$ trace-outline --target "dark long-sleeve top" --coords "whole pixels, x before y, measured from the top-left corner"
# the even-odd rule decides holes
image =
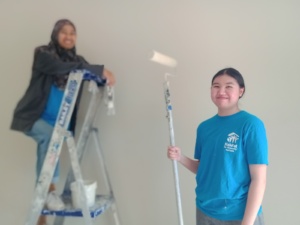
[[[37,51],[35,55],[35,58],[32,69],[32,74],[30,82],[28,87],[24,95],[18,103],[14,111],[13,115],[13,119],[11,125],[11,129],[22,132],[27,131],[31,129],[35,121],[38,120],[43,112],[49,96],[54,75],[61,75],[63,76],[70,73],[72,70],[79,69],[85,69],[98,76],[102,77],[104,66],[102,65],[90,65],[83,57],[79,56],[81,62],[64,62],[47,50],[47,46],[43,50]],[[75,129],[75,121],[73,125],[71,120],[71,130]],[[76,120],[76,109],[72,117]]]

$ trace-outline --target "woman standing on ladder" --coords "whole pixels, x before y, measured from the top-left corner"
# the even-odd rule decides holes
[[[197,130],[197,136],[194,156],[195,160],[187,157],[181,154],[181,149],[175,146],[168,147],[168,157],[173,160],[177,160],[184,166],[192,172],[196,174],[196,215],[197,225],[264,225],[262,210],[261,206],[266,185],[266,179],[268,160],[268,148],[265,128],[263,122],[257,117],[239,109],[238,102],[245,92],[245,85],[242,75],[236,70],[232,68],[225,68],[217,73],[212,79],[211,94],[211,99],[218,109],[218,114],[201,123]]]
[[[35,49],[31,80],[27,89],[24,95],[17,105],[14,111],[13,120],[11,125],[11,129],[23,132],[34,139],[37,143],[37,158],[36,169],[37,181],[48,149],[49,142],[51,138],[53,130],[68,78],[68,74],[73,70],[78,69],[85,69],[107,81],[108,85],[114,85],[115,81],[113,74],[101,65],[91,65],[81,56],[77,55],[75,46],[77,34],[76,29],[73,23],[65,18],[56,22],[51,35],[51,40],[49,44],[44,46],[40,46]],[[57,164],[49,191],[49,195],[46,201],[47,207],[53,210],[60,210],[64,208],[64,205],[60,198],[55,192],[55,184],[59,178],[59,167]],[[75,127],[78,104],[76,104],[70,123],[70,130],[74,132]],[[42,215],[38,220],[38,225],[46,225],[46,218]]]

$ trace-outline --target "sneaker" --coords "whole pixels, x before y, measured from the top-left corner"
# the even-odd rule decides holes
[[[65,209],[65,206],[61,198],[53,191],[49,193],[46,201],[46,205],[49,210],[58,211]]]

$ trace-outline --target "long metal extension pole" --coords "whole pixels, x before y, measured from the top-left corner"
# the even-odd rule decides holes
[[[171,103],[169,87],[169,83],[167,80],[164,84],[164,91],[166,104],[168,123],[169,121],[169,126],[170,142],[171,146],[175,146],[174,126],[173,125],[172,107]],[[176,194],[177,204],[179,223],[181,225],[183,225],[183,218],[182,209],[181,198],[179,182],[178,167],[177,161],[176,160],[172,160],[173,168],[175,182]]]

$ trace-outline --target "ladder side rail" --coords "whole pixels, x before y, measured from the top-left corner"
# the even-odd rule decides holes
[[[62,102],[60,106],[59,112],[54,128],[47,152],[44,163],[42,167],[40,175],[37,182],[32,202],[30,211],[27,219],[25,223],[27,225],[35,225],[41,212],[47,197],[48,191],[59,157],[64,139],[64,131],[67,130],[69,125],[76,101],[82,80],[83,74],[81,71],[76,71],[70,73],[68,81],[64,93]]]
[[[120,225],[120,221],[118,213],[116,204],[115,199],[114,201],[111,206],[112,207],[110,207],[113,214],[114,219],[115,223],[115,225]]]
[[[103,96],[103,88],[98,88],[97,85],[99,86],[103,86],[104,85],[104,81],[99,79],[98,77],[92,74],[87,71],[83,71],[84,75],[83,79],[89,81],[89,86],[88,90],[92,93],[92,96],[89,102],[89,104],[88,109],[83,122],[82,127],[80,131],[79,136],[77,143],[77,154],[79,162],[79,164],[81,163],[86,146],[89,137],[91,126],[94,120],[97,111],[98,105]],[[74,174],[72,168],[70,168],[68,172],[64,187],[63,194],[66,195],[71,195],[70,186],[70,185],[75,179]],[[64,223],[65,217],[56,217],[54,220],[54,225],[63,225]],[[98,93],[101,92],[100,94]]]
[[[105,165],[104,157],[100,142],[99,137],[99,133],[97,128],[92,128],[92,133],[94,141],[96,147],[95,149],[100,163],[101,169],[102,172],[105,180],[105,184],[107,188],[110,192],[111,196],[112,194],[112,186],[109,177],[106,164]]]
[[[80,131],[79,136],[77,143],[77,151],[79,162],[80,163],[81,163],[83,156],[84,151],[85,151],[89,136],[91,128],[98,108],[99,103],[103,96],[102,95],[104,94],[99,94],[99,89],[95,86],[95,82],[90,81],[89,86],[90,84],[89,90],[92,94],[92,96],[89,102],[89,104],[87,112],[83,122],[82,127]],[[70,184],[75,180],[74,175],[72,169],[70,168],[68,173],[64,187],[64,194],[70,194]]]
[[[85,225],[91,225],[93,224],[89,209],[87,197],[87,193],[86,193],[83,179],[82,175],[78,158],[76,144],[74,139],[71,133],[70,133],[66,141],[68,146],[71,163],[76,183],[79,187],[80,204],[82,211],[83,216],[85,221]]]
[[[111,183],[109,177],[106,164],[104,159],[104,155],[102,150],[99,138],[99,133],[97,128],[92,128],[92,133],[96,148],[95,147],[100,163],[101,169],[103,173],[105,181],[106,186],[109,190],[110,194],[111,195],[113,199],[113,204],[112,202],[111,209],[113,214],[114,220],[116,225],[120,225],[120,221],[116,204],[113,192]]]

